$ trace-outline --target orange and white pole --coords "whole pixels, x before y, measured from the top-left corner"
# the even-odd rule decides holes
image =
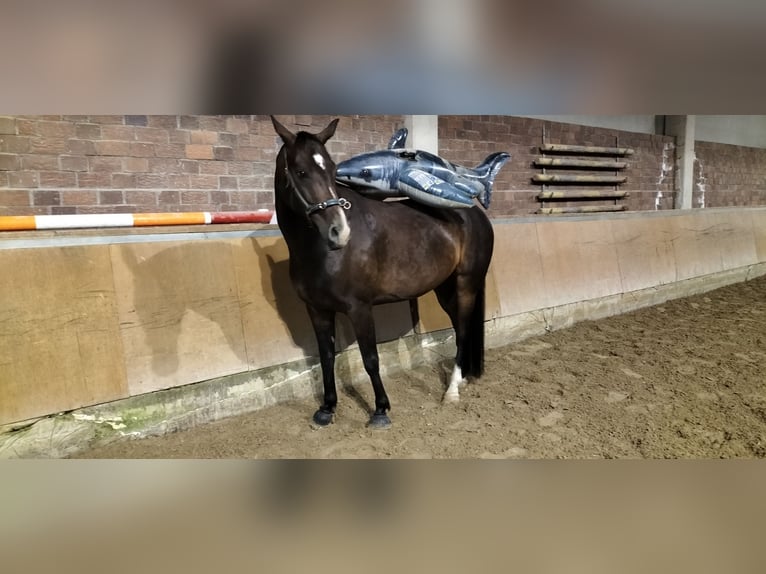
[[[262,209],[257,211],[207,212],[138,213],[112,214],[33,215],[29,216],[0,216],[0,231],[39,230],[86,228],[130,227],[149,226],[196,225],[231,223],[270,223],[274,214],[271,210]]]

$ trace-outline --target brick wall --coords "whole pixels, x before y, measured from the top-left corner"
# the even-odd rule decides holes
[[[0,215],[176,211],[216,211],[273,208],[273,176],[276,156],[280,143],[267,116],[150,116],[136,115],[84,116],[28,116],[0,117]],[[335,136],[328,146],[331,153],[339,160],[352,155],[385,147],[391,134],[404,122],[401,116],[346,116],[341,119]],[[319,132],[333,116],[279,116],[286,126]]]
[[[700,141],[695,143],[694,185],[692,199],[692,207],[748,206],[766,205],[766,149],[748,147]]]
[[[273,207],[273,165],[280,144],[268,116],[84,116],[24,116],[0,117],[0,215],[115,212],[248,210]],[[439,116],[440,154],[450,161],[470,166],[480,163],[491,151],[506,150],[514,156],[497,177],[490,214],[493,218],[533,214],[542,205],[536,198],[541,188],[531,182],[543,137],[549,143],[632,147],[636,152],[627,158],[626,183],[619,187],[631,193],[622,202],[631,210],[671,209],[674,195],[674,138],[510,116]],[[705,206],[766,205],[766,150],[697,141],[694,206],[700,206],[703,189]],[[328,149],[337,162],[356,154],[385,148],[392,133],[403,124],[404,116],[343,116]],[[334,116],[279,116],[286,126],[315,132],[323,129]]]
[[[490,212],[493,217],[502,217],[534,214],[542,204],[535,198],[542,188],[531,181],[533,175],[542,171],[532,163],[541,155],[539,147],[543,142],[543,128],[546,143],[554,143],[599,146],[618,146],[634,148],[634,154],[626,159],[629,167],[619,172],[627,176],[627,181],[618,188],[628,191],[630,196],[621,201],[630,210],[654,210],[658,200],[660,209],[671,209],[673,205],[674,174],[673,169],[674,156],[673,137],[652,135],[510,116],[439,116],[440,154],[448,160],[465,165],[477,165],[492,151],[508,151],[512,156],[495,181],[493,200]],[[599,202],[555,202],[557,206],[614,203],[613,199]],[[578,173],[563,171],[558,169],[556,173]],[[578,187],[566,186],[567,191]]]

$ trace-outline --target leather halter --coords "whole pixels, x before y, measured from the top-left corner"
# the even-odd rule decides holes
[[[305,213],[308,217],[319,211],[321,211],[334,206],[338,206],[345,210],[351,209],[351,202],[344,198],[339,198],[335,197],[318,203],[311,204],[304,198],[294,180],[288,168],[286,158],[285,159],[285,172],[288,181],[288,185],[294,189],[296,195],[305,209]]]

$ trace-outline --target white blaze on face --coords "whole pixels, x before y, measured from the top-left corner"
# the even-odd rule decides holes
[[[323,170],[325,170],[325,165],[323,157],[318,153],[317,153],[313,155],[313,158],[316,164]]]

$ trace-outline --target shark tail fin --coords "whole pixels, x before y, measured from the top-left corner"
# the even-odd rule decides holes
[[[480,200],[485,209],[489,208],[494,180],[499,171],[511,157],[507,152],[496,152],[491,154],[480,164],[473,169],[480,176],[479,180],[484,187],[484,192],[481,196]]]
[[[405,147],[408,134],[408,130],[406,127],[402,127],[394,133],[389,141],[388,149],[404,149]]]

